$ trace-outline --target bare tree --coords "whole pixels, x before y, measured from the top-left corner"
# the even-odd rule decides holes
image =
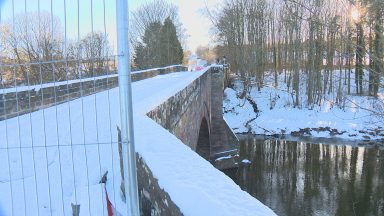
[[[80,52],[80,56],[85,60],[81,62],[84,67],[82,67],[83,71],[82,72],[88,77],[98,76],[106,73],[108,60],[103,57],[108,55],[110,52],[110,48],[108,40],[103,33],[99,32],[94,33],[90,33],[81,40],[80,46],[77,51]]]
[[[104,33],[97,32],[88,34],[79,43],[71,40],[64,41],[60,19],[46,12],[39,13],[29,13],[17,15],[14,20],[6,25],[2,26],[2,35],[6,36],[1,38],[2,48],[6,56],[1,57],[11,62],[13,61],[21,66],[17,67],[8,67],[6,73],[16,75],[13,79],[17,79],[17,83],[34,84],[57,81],[81,77],[82,75],[93,76],[104,74],[108,68],[109,59],[104,58],[110,54],[110,46],[107,38]]]
[[[304,72],[307,77],[306,90],[306,101],[308,106],[321,103],[327,95],[342,102],[344,87],[341,82],[343,79],[348,95],[351,91],[351,81],[352,67],[356,67],[355,79],[357,91],[360,95],[365,87],[364,82],[370,83],[369,91],[372,95],[376,95],[380,84],[380,79],[384,55],[383,48],[383,22],[384,7],[382,1],[374,0],[359,1],[362,8],[353,12],[353,7],[358,3],[354,1],[342,0],[285,0],[270,2],[263,0],[226,0],[219,8],[207,11],[217,32],[217,38],[231,64],[232,70],[238,72],[247,84],[249,77],[254,77],[258,88],[263,86],[265,72],[274,71],[275,77],[274,82],[277,87],[277,74],[283,72],[288,89],[292,94],[293,105],[300,105],[300,81],[299,76]],[[370,53],[365,52],[366,38],[370,38]],[[369,69],[370,79],[365,81],[364,70]],[[370,66],[365,65],[366,54],[369,54]],[[371,18],[370,24],[366,23],[365,15]],[[352,19],[356,14],[360,20],[357,22]],[[345,68],[344,74],[340,72]],[[340,73],[335,74],[336,69]]]
[[[214,49],[207,46],[198,46],[196,50],[196,55],[202,59],[207,60],[209,62],[213,63],[215,62],[217,57]]]
[[[40,13],[32,13],[22,14],[15,17],[14,22],[8,24],[10,29],[9,37],[5,38],[9,52],[9,58],[13,59],[22,66],[15,69],[17,72],[17,78],[19,82],[28,83],[26,82],[35,83],[50,81],[58,81],[65,78],[65,71],[62,65],[64,63],[44,63],[50,61],[63,60],[63,41],[60,21],[57,17],[53,17],[48,13],[42,12]],[[39,62],[44,62],[39,65],[30,63],[36,63]]]
[[[177,34],[180,41],[185,43],[186,39],[186,32],[184,28],[179,20],[178,8],[173,4],[165,0],[152,0],[154,1],[146,2],[139,6],[136,10],[131,13],[130,22],[130,32],[131,48],[135,47],[140,40],[144,34],[145,30],[149,27],[150,24],[158,22],[163,23],[165,19],[169,17],[176,26]]]
[[[10,30],[9,25],[4,24],[0,24],[0,52],[1,58],[9,57],[9,53],[7,53],[9,50],[7,42],[7,38],[9,38],[10,32]]]

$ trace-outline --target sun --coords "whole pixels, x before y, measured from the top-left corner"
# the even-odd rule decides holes
[[[351,17],[353,21],[357,22],[360,21],[360,17],[361,15],[358,9],[353,9],[351,13]]]
[[[358,6],[356,6],[352,8],[350,14],[351,19],[356,23],[359,23],[361,21],[362,15],[362,9]]]

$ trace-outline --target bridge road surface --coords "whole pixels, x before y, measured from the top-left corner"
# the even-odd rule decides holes
[[[117,127],[120,123],[118,88],[109,90],[14,118],[0,122],[0,187],[0,215],[72,215],[71,203],[81,204],[80,215],[107,215],[103,188],[99,183],[101,176],[108,170],[107,191],[110,199],[117,211],[123,213],[125,206],[120,197],[120,177],[119,158],[117,147]],[[275,215],[273,211],[242,190],[228,177],[216,169],[173,135],[145,115],[148,112],[187,86],[204,73],[208,69],[198,72],[182,72],[163,75],[133,83],[133,103],[136,150],[144,160],[158,181],[159,185],[169,194],[172,200],[185,215]]]

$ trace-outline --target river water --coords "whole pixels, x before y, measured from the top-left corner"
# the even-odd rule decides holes
[[[276,140],[267,140],[252,136],[242,136],[240,143],[240,160],[249,160],[252,164],[241,163],[239,168],[224,171],[241,187],[280,215],[298,216],[303,215],[338,215],[342,216],[365,215],[384,215],[384,151],[374,148],[354,147],[346,145],[318,144]]]

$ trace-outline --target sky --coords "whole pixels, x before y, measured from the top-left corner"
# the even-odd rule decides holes
[[[203,13],[206,3],[210,8],[216,6],[221,0],[170,0],[170,2],[174,3],[179,9],[180,20],[186,29],[189,36],[188,42],[188,46],[190,50],[195,51],[199,45],[209,45],[211,42],[211,37],[209,33],[212,25],[211,22]],[[131,0],[129,1],[132,11],[144,2],[150,2],[150,0]]]
[[[205,4],[204,0],[175,0],[175,4],[177,2],[180,12],[180,17],[181,21],[185,26],[189,35],[190,35],[189,42],[189,46],[194,52],[199,45],[209,45],[211,42],[211,38],[210,31],[212,24],[209,18],[202,13],[205,9]],[[212,7],[217,4],[221,0],[206,0],[208,7]]]
[[[40,11],[52,12],[55,16],[60,18],[63,31],[66,29],[67,37],[75,41],[80,34],[80,38],[92,31],[96,31],[106,32],[110,39],[112,47],[115,47],[116,29],[115,25],[116,21],[116,9],[115,0],[38,0],[0,0],[1,13],[0,18],[1,23],[12,21],[13,11],[15,16],[25,12],[35,12],[39,10],[38,4],[40,7]],[[187,31],[188,38],[187,47],[194,52],[199,45],[209,45],[211,41],[210,33],[211,22],[203,13],[206,3],[209,7],[213,7],[218,4],[221,0],[168,0],[176,5],[179,9],[180,20]],[[142,4],[152,0],[128,0],[130,12]],[[105,3],[105,17],[104,14],[104,1]],[[66,6],[64,8],[64,1]],[[93,9],[91,11],[91,4]]]

